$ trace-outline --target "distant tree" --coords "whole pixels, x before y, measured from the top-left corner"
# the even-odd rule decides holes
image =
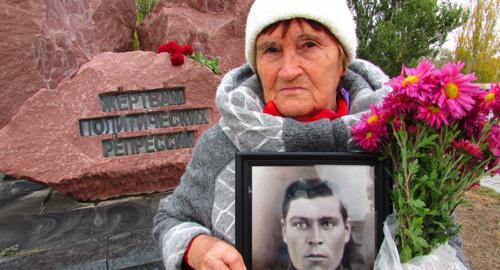
[[[378,65],[391,76],[399,74],[402,64],[410,66],[415,65],[421,59],[425,57],[432,58],[437,54],[439,48],[446,40],[447,34],[453,29],[461,25],[465,19],[464,11],[459,5],[435,0],[348,0],[349,6],[353,10],[357,24],[357,34],[359,41],[358,56],[371,61]]]
[[[455,60],[455,56],[454,47],[453,49],[445,48],[441,48],[438,54],[432,60],[435,65],[440,68],[441,67],[445,64],[450,62],[454,62]]]
[[[459,33],[457,41],[457,46],[455,50],[455,59],[465,63],[464,72],[475,72],[479,82],[496,82],[500,81],[500,44],[499,37],[496,25],[498,20],[498,14],[500,11],[500,2],[497,0],[476,0],[473,10],[471,15]]]

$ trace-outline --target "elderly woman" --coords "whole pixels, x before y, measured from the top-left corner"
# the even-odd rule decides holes
[[[193,156],[175,192],[161,201],[154,223],[154,235],[161,246],[161,250],[166,269],[192,268],[197,269],[245,269],[241,255],[234,247],[235,237],[235,171],[234,152],[242,151],[347,151],[354,147],[349,128],[372,103],[378,103],[391,89],[383,85],[388,79],[381,70],[366,61],[355,60],[357,43],[353,18],[345,1],[309,0],[256,0],[251,8],[247,21],[246,32],[246,57],[248,64],[229,72],[223,79],[217,90],[216,103],[222,116],[219,123],[208,130],[202,137],[194,149]]]

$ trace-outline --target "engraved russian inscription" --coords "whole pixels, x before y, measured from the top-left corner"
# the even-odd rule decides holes
[[[140,91],[129,91],[125,93],[115,94],[117,93],[106,93],[99,95],[100,104],[103,112],[110,112],[128,110],[153,108],[163,106],[168,106],[185,104],[185,91],[184,87],[177,87],[175,88],[163,88]]]
[[[80,136],[93,136],[125,132],[146,130],[181,126],[183,127],[204,124],[209,124],[209,118],[208,109],[203,108],[201,109],[193,109],[165,111],[150,112],[116,116],[85,119],[80,119]]]
[[[132,137],[120,139],[104,140],[102,142],[104,157],[112,157],[128,155],[132,155],[146,153],[150,153],[168,150],[173,150],[177,149],[194,147],[195,143],[195,132],[191,131],[187,131],[183,132],[179,132],[136,137]]]
[[[115,115],[83,119],[79,119],[80,136],[85,137],[111,134],[115,135],[125,132],[144,131],[165,128],[185,127],[209,124],[209,108],[175,109],[171,110],[159,108],[169,106],[181,105],[186,103],[184,87],[175,87],[173,88],[166,88],[148,89],[123,92],[121,87],[118,91],[100,94],[99,99],[101,110],[107,113],[111,113]],[[118,138],[102,140],[103,157],[114,157],[140,154],[194,147],[196,131],[185,131],[179,132],[164,132],[160,134]],[[115,112],[136,110],[132,113],[116,115]]]

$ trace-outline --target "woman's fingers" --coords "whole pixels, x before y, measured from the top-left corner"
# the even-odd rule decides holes
[[[188,262],[193,268],[203,270],[246,270],[242,257],[236,249],[231,245],[219,239],[210,236],[200,235],[194,239],[188,254]]]
[[[243,259],[239,252],[232,246],[228,245],[231,249],[229,249],[225,252],[222,255],[222,259],[225,264],[228,265],[231,270],[246,270]]]
[[[202,270],[232,270],[221,261],[223,260],[218,260],[220,261],[215,261],[213,262],[209,265],[204,265],[202,266]]]

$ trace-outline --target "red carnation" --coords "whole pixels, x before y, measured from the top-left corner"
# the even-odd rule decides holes
[[[184,49],[180,45],[173,41],[172,41],[162,45],[158,48],[158,53],[167,52],[171,54],[175,54],[176,52],[180,52]]]
[[[182,51],[184,55],[188,55],[188,56],[193,54],[193,49],[191,45],[185,45],[184,47],[183,45]]]
[[[157,53],[167,52],[166,51],[167,44],[163,44],[161,45],[160,46],[157,51]]]
[[[182,53],[178,52],[176,52],[171,56],[170,60],[173,66],[179,66],[183,64],[184,62],[184,57]]]

